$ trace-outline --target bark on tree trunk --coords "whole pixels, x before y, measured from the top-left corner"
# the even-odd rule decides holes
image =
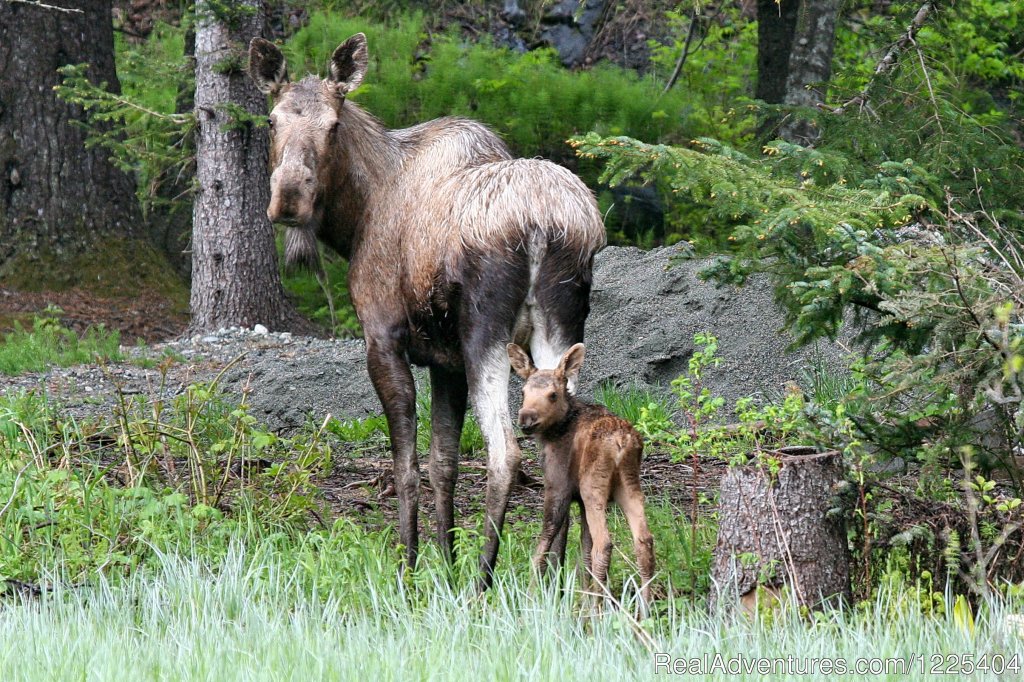
[[[59,99],[52,88],[60,81],[58,66],[89,62],[89,75],[94,82],[105,81],[111,90],[120,91],[114,64],[111,6],[108,0],[47,0],[48,7],[33,4],[0,2],[0,246],[0,277],[10,275],[13,268],[25,269],[26,263],[37,262],[44,253],[63,260],[97,247],[100,240],[137,234],[139,217],[133,179],[114,166],[103,147],[85,148],[86,132],[72,122],[84,118],[81,108]],[[34,274],[45,282],[45,271]]]
[[[258,323],[277,330],[310,331],[310,325],[298,315],[283,291],[277,267],[273,228],[266,214],[269,198],[268,137],[266,127],[242,120],[231,112],[236,106],[251,116],[266,117],[266,100],[244,71],[245,47],[251,37],[263,34],[262,0],[243,0],[232,5],[199,3],[197,9],[195,56],[196,60],[197,170],[198,186],[194,202],[192,250],[191,331],[198,332],[238,325],[250,327]],[[233,16],[225,18],[216,14],[229,6]]]
[[[757,0],[758,40],[758,50],[757,55],[758,75],[755,97],[769,103],[776,104],[783,103],[790,66],[790,57],[801,0]]]
[[[805,0],[800,12],[789,58],[789,71],[785,86],[784,104],[813,108],[824,102],[827,85],[831,75],[831,67],[834,49],[836,21],[843,0],[817,0],[810,2]],[[780,127],[779,136],[788,141],[803,145],[812,145],[820,133],[814,122],[799,116],[791,115]]]
[[[755,605],[759,586],[776,595],[783,587],[804,606],[815,609],[825,599],[838,595],[845,599],[850,598],[849,555],[845,525],[841,514],[829,515],[836,493],[836,485],[844,478],[841,455],[834,453],[783,455],[781,468],[774,482],[763,467],[748,466],[731,468],[723,478],[720,491],[719,530],[712,571],[714,586],[711,597],[712,608],[734,604],[736,597],[748,609]],[[801,452],[796,447],[784,452]]]

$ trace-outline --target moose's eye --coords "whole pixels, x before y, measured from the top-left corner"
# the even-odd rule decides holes
[[[551,392],[548,396],[549,401],[553,403],[557,401],[557,395],[555,392]]]

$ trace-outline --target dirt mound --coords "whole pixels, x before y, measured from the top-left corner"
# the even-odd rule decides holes
[[[698,274],[710,264],[708,260],[681,260],[682,251],[674,246],[650,250],[609,247],[597,255],[591,304],[585,339],[588,351],[581,381],[581,392],[590,394],[601,381],[623,386],[632,384],[665,389],[674,378],[685,373],[694,350],[694,334],[705,331],[718,337],[722,366],[707,372],[707,384],[714,394],[725,396],[728,405],[741,396],[777,396],[787,382],[799,380],[805,370],[819,363],[841,372],[844,351],[839,343],[821,342],[791,352],[792,336],[784,330],[783,312],[773,303],[771,286],[766,277],[754,277],[745,287],[717,287],[698,278]]]
[[[707,261],[672,261],[680,252],[672,247],[651,250],[609,247],[596,258],[591,310],[585,340],[588,350],[580,385],[581,396],[590,396],[602,381],[624,386],[636,385],[666,392],[672,379],[685,372],[694,350],[693,334],[704,331],[717,335],[722,365],[706,373],[709,388],[729,403],[744,395],[772,397],[817,362],[841,371],[843,350],[839,344],[825,343],[795,351],[786,350],[793,338],[783,331],[783,313],[774,305],[768,280],[756,277],[745,288],[718,288],[697,278]],[[191,380],[210,379],[233,359],[220,384],[237,397],[245,392],[254,414],[275,430],[291,431],[311,419],[321,421],[327,413],[340,417],[363,417],[382,412],[365,367],[365,345],[360,341],[333,341],[307,337],[232,329],[133,351],[158,357],[169,352],[184,360],[173,368],[178,391]],[[127,345],[137,336],[150,339],[182,330],[187,321],[155,301],[137,300],[118,305],[76,294],[36,299],[0,291],[0,314],[39,310],[51,302],[64,308],[64,319],[77,327],[102,322],[121,331]],[[103,396],[109,386],[98,368],[54,369],[44,375],[4,379],[2,383],[28,386],[42,379],[59,396],[64,382],[81,394],[83,383]],[[155,372],[126,364],[118,381],[142,391],[154,381]],[[423,390],[427,372],[416,369],[417,382]],[[513,382],[513,402],[518,398],[518,386]],[[73,403],[81,402],[81,395],[72,395]]]

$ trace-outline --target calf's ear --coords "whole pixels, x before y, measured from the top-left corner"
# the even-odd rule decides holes
[[[249,61],[248,72],[261,92],[268,94],[275,95],[279,92],[282,86],[288,82],[287,66],[286,61],[280,49],[270,42],[260,37],[254,37],[251,41],[249,47]]]
[[[536,369],[527,353],[521,347],[513,343],[507,344],[507,350],[512,367],[516,374],[525,380],[529,378],[536,370]]]
[[[336,82],[343,93],[347,93],[359,86],[365,76],[368,66],[368,52],[366,38],[363,33],[356,33],[338,46],[331,57],[330,70],[330,80]]]
[[[585,346],[581,343],[577,343],[570,348],[562,357],[557,368],[557,372],[563,374],[565,377],[571,393],[575,393],[575,389],[579,373],[583,364],[585,353]]]

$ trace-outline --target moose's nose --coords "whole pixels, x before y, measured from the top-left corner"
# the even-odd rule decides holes
[[[539,421],[537,413],[532,410],[523,409],[519,412],[518,419],[518,423],[523,431],[528,434],[532,432],[536,427]]]
[[[294,224],[303,222],[308,219],[309,207],[310,202],[300,186],[287,185],[279,187],[271,193],[271,200],[267,210],[267,214],[271,221],[277,223]]]

